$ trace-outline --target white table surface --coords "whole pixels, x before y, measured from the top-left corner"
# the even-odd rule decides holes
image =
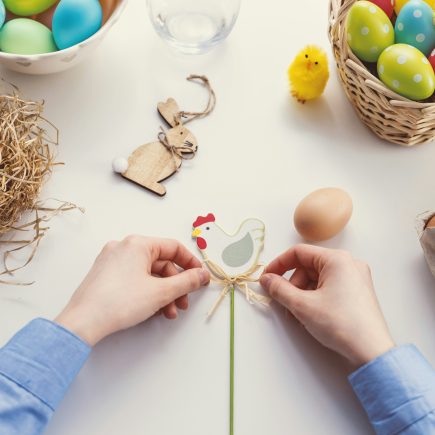
[[[435,144],[407,149],[381,142],[358,121],[338,82],[331,55],[331,78],[322,100],[301,106],[288,96],[286,69],[296,52],[307,43],[316,43],[328,49],[326,2],[320,0],[259,2],[245,1],[235,28],[226,43],[205,57],[185,57],[172,53],[157,37],[148,20],[145,1],[131,0],[123,16],[89,61],[68,72],[52,76],[32,77],[1,70],[2,76],[18,85],[26,96],[46,99],[46,116],[59,127],[62,136],[57,158],[67,164],[56,169],[42,196],[70,200],[86,208],[85,215],[73,212],[54,218],[33,262],[17,278],[37,281],[31,288],[4,286],[0,289],[0,344],[36,315],[53,318],[67,301],[105,241],[136,233],[177,238],[195,250],[189,234],[195,216],[213,211],[221,225],[232,231],[243,218],[254,216],[263,219],[268,229],[263,261],[267,262],[300,239],[291,225],[294,207],[305,194],[322,186],[340,186],[349,191],[354,200],[354,216],[346,231],[323,246],[348,249],[371,264],[380,301],[395,338],[399,343],[414,342],[431,361],[435,363],[435,284],[426,266],[414,227],[414,215],[435,206],[434,179]],[[98,345],[62,403],[47,431],[48,435],[151,435],[222,435],[227,433],[228,405],[229,299],[225,301],[208,324],[204,316],[218,294],[217,286],[191,297],[191,309],[174,322],[159,317],[131,330],[114,335]],[[321,347],[277,306],[262,314],[238,294],[236,301],[236,435],[368,434],[372,430],[346,379],[347,367],[338,357]],[[118,155],[126,155],[139,145],[154,139],[161,122],[156,113],[157,102],[173,95],[183,108],[196,110],[206,102],[205,90],[184,80],[189,73],[208,74],[219,101],[211,117],[190,124],[199,141],[199,155],[165,184],[169,194],[161,199],[111,173],[111,159]]]

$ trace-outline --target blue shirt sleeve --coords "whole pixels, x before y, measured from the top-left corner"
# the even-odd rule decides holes
[[[355,392],[366,411],[376,433],[382,435],[404,434],[409,435],[435,435],[435,371],[414,345],[405,345],[393,349],[365,365],[349,376],[349,380]]]
[[[0,351],[0,435],[32,435],[42,433],[55,410],[90,353],[91,348],[78,337],[59,325],[44,319],[37,319],[32,321],[15,335]]]

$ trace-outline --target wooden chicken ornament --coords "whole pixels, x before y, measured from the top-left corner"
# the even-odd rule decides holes
[[[193,224],[192,238],[194,238],[207,266],[212,274],[215,280],[223,285],[223,289],[215,304],[209,312],[208,317],[212,315],[227,293],[234,287],[238,288],[246,297],[250,301],[258,302],[265,305],[269,305],[270,299],[255,292],[248,287],[247,283],[258,281],[254,276],[262,267],[258,262],[264,243],[265,226],[263,222],[253,217],[242,222],[235,234],[228,234],[219,226],[215,222],[215,217],[211,212],[205,216],[199,216]]]
[[[234,435],[234,403],[235,367],[234,363],[235,347],[235,298],[234,294],[236,287],[243,293],[248,301],[253,301],[265,305],[270,304],[270,298],[259,294],[248,287],[248,283],[258,281],[258,272],[262,266],[258,263],[260,254],[264,246],[265,226],[260,220],[253,218],[245,220],[234,234],[228,234],[219,226],[215,222],[215,216],[210,213],[205,216],[199,216],[193,224],[192,236],[195,240],[214,281],[222,285],[223,289],[207,316],[210,317],[228,293],[230,294],[230,354],[229,423],[229,435]]]
[[[191,159],[195,157],[198,147],[196,138],[185,125],[192,120],[205,117],[213,111],[216,101],[215,93],[211,87],[209,81],[205,76],[191,75],[186,80],[193,81],[197,80],[206,87],[209,93],[209,98],[206,108],[201,112],[189,112],[181,111],[177,103],[172,97],[165,102],[159,102],[157,108],[159,113],[170,127],[167,131],[161,127],[156,141],[141,146],[134,151],[128,159],[122,157],[114,159],[112,163],[113,170],[124,177],[161,196],[166,195],[166,188],[160,183],[179,170],[184,159]]]

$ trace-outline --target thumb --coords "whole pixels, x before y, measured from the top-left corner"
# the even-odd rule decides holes
[[[185,270],[175,275],[166,278],[162,278],[164,283],[167,288],[172,300],[191,292],[198,290],[202,286],[208,284],[210,280],[210,275],[208,271],[202,268],[194,268]]]
[[[291,313],[297,317],[299,313],[301,313],[306,305],[307,301],[306,293],[293,285],[287,280],[281,276],[272,273],[268,273],[261,276],[260,283],[265,290],[269,293],[271,297],[287,308]]]

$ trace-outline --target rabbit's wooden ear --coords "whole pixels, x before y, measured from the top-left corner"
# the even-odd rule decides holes
[[[173,98],[169,98],[166,102],[162,102],[158,103],[157,107],[158,111],[168,124],[172,127],[176,126],[178,122],[177,118],[180,111],[179,107],[177,103]]]

